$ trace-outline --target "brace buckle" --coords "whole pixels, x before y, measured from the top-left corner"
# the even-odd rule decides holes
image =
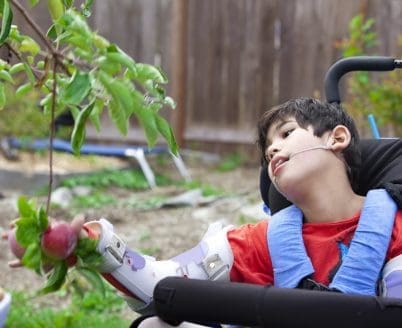
[[[123,257],[125,253],[126,246],[125,244],[117,235],[113,234],[113,235],[109,242],[110,242],[105,248],[106,251],[112,256],[121,264],[123,263]]]

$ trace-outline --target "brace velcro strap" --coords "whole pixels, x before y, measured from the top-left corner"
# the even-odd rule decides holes
[[[99,268],[100,272],[111,272],[122,265],[123,261],[123,257],[125,253],[126,249],[126,245],[113,231],[113,226],[107,220],[102,218],[98,221],[101,227],[101,231],[100,238],[98,243],[97,250],[103,257],[103,261]]]
[[[392,234],[397,207],[395,203],[385,190],[381,189],[374,189],[367,194],[357,228],[355,232],[347,254],[344,258],[342,263],[329,287],[340,290],[345,293],[354,294],[376,295],[376,288],[386,256]]]
[[[399,255],[386,263],[382,272],[382,280],[381,285],[380,296],[399,298],[402,298],[402,255]]]
[[[303,278],[314,274],[314,269],[306,251],[302,235],[303,215],[300,209],[293,205],[275,213],[269,222],[267,234],[267,241],[273,267],[274,277],[274,283],[276,287],[287,288],[295,288]]]
[[[219,280],[224,280],[228,273],[229,269],[229,265],[224,263],[219,255],[220,254],[214,254],[204,259],[201,263],[202,268],[204,269],[209,279],[210,280],[214,281]]]

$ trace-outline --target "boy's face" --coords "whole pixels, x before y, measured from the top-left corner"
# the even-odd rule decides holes
[[[267,147],[265,155],[269,163],[268,168],[268,172],[271,179],[279,191],[285,195],[291,201],[295,192],[303,192],[304,188],[311,188],[311,182],[322,174],[330,163],[329,159],[332,153],[328,148],[330,132],[325,133],[320,137],[314,136],[313,129],[310,125],[307,129],[300,127],[294,118],[290,117],[286,119],[276,122],[268,129],[267,138]]]

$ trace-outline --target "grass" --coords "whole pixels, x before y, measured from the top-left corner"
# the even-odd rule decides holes
[[[188,190],[197,189],[201,189],[202,191],[202,195],[207,197],[208,196],[222,196],[227,194],[228,193],[221,189],[208,184],[205,184],[199,181],[195,180],[178,184]]]
[[[77,209],[88,208],[100,208],[106,205],[117,204],[119,200],[109,193],[108,188],[113,187],[122,188],[130,190],[139,191],[149,189],[147,181],[141,170],[133,170],[126,169],[124,170],[103,170],[98,172],[69,177],[62,180],[60,186],[71,188],[78,186],[88,186],[94,189],[89,195],[74,197],[72,207]],[[203,196],[222,196],[228,194],[223,190],[196,180],[189,182],[178,181],[156,173],[157,186],[163,186],[174,185],[185,190],[201,189]],[[147,210],[157,208],[162,204],[166,197],[157,196],[145,199],[133,196],[123,202],[124,205],[143,210]],[[40,193],[44,195],[46,190],[44,188]]]
[[[147,181],[141,170],[126,169],[124,170],[103,170],[98,172],[66,178],[61,182],[61,186],[69,187],[82,186],[100,187],[104,188],[112,186],[134,190],[144,190],[150,188]],[[156,182],[158,186],[171,184],[172,183],[171,179],[157,174],[156,177]]]
[[[234,154],[230,154],[223,159],[218,166],[217,169],[220,172],[226,172],[231,171],[239,167],[244,164],[245,159],[244,158],[241,154],[237,153],[232,153]]]
[[[81,209],[86,208],[100,208],[106,205],[112,205],[117,203],[117,202],[116,198],[111,195],[106,193],[99,190],[94,190],[91,194],[84,196],[78,196],[74,197],[72,205],[73,208]]]
[[[103,327],[114,328],[129,327],[130,322],[122,318],[121,311],[126,305],[122,298],[120,297],[109,287],[104,295],[98,292],[88,291],[82,295],[75,293],[72,294],[70,304],[63,308],[57,309],[41,306],[38,299],[34,298],[23,292],[12,292],[12,303],[6,323],[4,328],[46,328],[50,327],[55,328],[94,328]]]

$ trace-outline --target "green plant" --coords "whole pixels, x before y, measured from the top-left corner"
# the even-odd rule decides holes
[[[82,196],[78,196],[74,197],[71,207],[76,209],[95,208],[100,208],[106,205],[109,205],[114,204],[117,202],[116,198],[111,195],[110,195],[99,190],[95,190],[95,191],[88,195]]]
[[[129,189],[140,190],[148,189],[149,187],[148,183],[142,171],[138,169],[127,169],[123,170],[103,170],[98,172],[66,178],[61,181],[61,185],[66,187],[83,186],[87,186],[104,188],[112,186]],[[156,179],[158,185],[164,185],[169,184],[171,180],[161,175],[157,174]]]
[[[128,327],[130,323],[122,318],[121,312],[125,305],[125,301],[108,286],[104,294],[94,291],[88,290],[83,294],[74,291],[70,293],[69,302],[63,308],[55,309],[49,306],[40,304],[44,302],[35,296],[20,292],[12,292],[13,301],[5,326],[7,328],[24,328],[43,327],[66,328],[81,328],[114,327],[118,328],[123,327]],[[57,304],[66,303],[66,299],[65,295],[54,294]]]
[[[138,63],[115,44],[109,41],[91,29],[87,21],[94,0],[76,1],[82,5],[78,9],[75,0],[47,0],[48,9],[53,22],[45,34],[18,0],[0,0],[0,8],[1,18],[0,45],[6,48],[13,58],[12,64],[0,59],[0,108],[11,110],[12,99],[7,97],[6,86],[15,87],[15,99],[24,99],[33,92],[40,106],[41,112],[49,123],[50,154],[55,133],[54,127],[55,117],[64,112],[71,112],[74,117],[74,126],[71,136],[71,144],[74,152],[77,156],[85,139],[85,125],[90,120],[100,130],[100,117],[105,109],[122,135],[127,133],[129,121],[132,116],[136,117],[139,123],[143,127],[149,147],[154,147],[159,134],[165,139],[171,151],[177,154],[177,145],[170,125],[158,112],[164,106],[174,108],[175,103],[165,92],[162,85],[167,83],[167,78],[160,68],[148,64]],[[23,35],[13,23],[13,10],[17,10],[32,30],[32,35]],[[46,210],[48,212],[52,187],[52,155],[49,164],[50,170],[49,189]],[[28,0],[29,5],[36,6],[40,0]]]
[[[366,122],[367,114],[373,114],[381,126],[385,125],[390,126],[394,134],[398,135],[402,135],[402,113],[400,106],[402,99],[402,72],[398,69],[385,75],[377,74],[374,78],[367,72],[354,72],[348,80],[348,98],[345,104],[346,109],[361,122]],[[366,55],[372,51],[373,47],[380,43],[374,29],[375,19],[367,19],[364,15],[360,14],[352,19],[349,25],[349,36],[335,45],[342,50],[343,57]],[[402,40],[400,37],[399,44],[399,48],[402,49]]]
[[[202,195],[205,196],[221,196],[226,194],[225,190],[220,189],[208,184],[206,184],[196,180],[195,180],[188,182],[180,183],[178,184],[189,190],[196,189],[201,189],[202,191]]]
[[[166,199],[166,197],[154,196],[156,197],[146,198],[142,198],[134,196],[133,196],[123,201],[123,205],[126,206],[140,210],[144,210],[142,211],[158,208],[161,206]]]
[[[220,163],[217,168],[219,172],[225,172],[233,170],[237,168],[243,164],[244,163],[244,159],[242,155],[238,153],[234,153],[225,157]]]
[[[53,231],[60,222],[50,222],[46,213],[42,207],[37,208],[36,204],[32,200],[28,201],[23,197],[18,198],[18,209],[20,216],[15,222],[16,227],[15,234],[16,242],[26,250],[21,259],[21,263],[27,268],[34,270],[38,274],[48,277],[42,289],[38,291],[38,294],[45,294],[59,290],[65,282],[69,271],[70,263],[75,262],[74,269],[82,275],[95,286],[99,289],[103,289],[103,282],[95,268],[101,263],[102,259],[96,250],[97,240],[88,238],[77,239],[78,232],[75,228],[64,222],[62,227],[68,227],[67,229],[63,228],[62,236],[58,233],[52,235],[50,242],[44,239],[49,231]],[[49,253],[46,248],[59,243],[54,240],[59,237],[74,238],[74,246],[68,254],[61,249],[54,250]],[[52,256],[56,250],[58,255],[62,250],[65,256]],[[70,247],[70,243],[63,243],[66,247]]]

